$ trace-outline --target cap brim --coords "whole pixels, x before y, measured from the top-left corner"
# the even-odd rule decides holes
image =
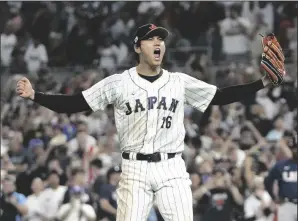
[[[158,27],[154,29],[149,31],[144,37],[139,40],[145,40],[143,39],[149,38],[154,36],[158,36],[162,38],[162,39],[166,39],[168,37],[169,33],[170,32],[166,29],[162,27]]]

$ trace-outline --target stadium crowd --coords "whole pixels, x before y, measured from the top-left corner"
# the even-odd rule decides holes
[[[105,112],[72,114],[57,114],[28,100],[24,100],[15,94],[16,81],[23,75],[28,77],[37,91],[70,94],[84,90],[108,75],[135,65],[134,54],[132,48],[132,36],[136,27],[149,22],[166,27],[172,33],[166,43],[169,52],[163,66],[169,70],[182,71],[204,81],[213,83],[219,87],[253,81],[262,75],[259,65],[262,49],[258,34],[275,33],[285,51],[289,69],[284,83],[279,88],[267,88],[241,102],[219,107],[208,108],[204,115],[187,106],[185,110],[185,126],[186,132],[184,157],[192,183],[194,213],[195,221],[233,221],[274,221],[275,202],[264,188],[263,181],[269,170],[276,161],[291,157],[290,145],[295,145],[294,138],[297,134],[297,75],[297,67],[291,63],[297,60],[297,20],[294,2],[244,2],[238,3],[214,2],[101,2],[1,2],[1,75],[6,76],[1,93],[1,204],[0,219],[6,221],[15,220],[41,221],[64,220],[115,220],[116,208],[116,190],[121,172],[121,156],[113,116],[113,107],[108,106]],[[56,67],[75,72],[61,81],[55,72]],[[155,207],[150,213],[148,221],[163,220]],[[205,50],[191,50],[197,47]]]

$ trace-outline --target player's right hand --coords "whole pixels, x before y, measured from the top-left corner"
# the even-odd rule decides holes
[[[30,82],[26,77],[24,77],[18,81],[17,84],[16,91],[18,95],[24,98],[27,98],[34,99],[34,91]]]

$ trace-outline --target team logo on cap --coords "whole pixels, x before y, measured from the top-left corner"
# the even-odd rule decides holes
[[[156,29],[158,27],[153,24],[150,25],[152,26],[148,27],[152,30]]]
[[[134,40],[134,43],[137,43],[138,39],[138,36],[136,36]]]

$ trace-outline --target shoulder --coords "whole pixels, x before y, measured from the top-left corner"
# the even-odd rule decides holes
[[[250,23],[249,19],[248,19],[244,17],[240,17],[238,21],[242,23],[244,25],[245,25],[249,26],[250,24]]]
[[[44,50],[45,49],[45,45],[43,44],[39,44],[38,47],[38,49]]]
[[[231,23],[231,19],[229,18],[225,18],[225,19],[219,22],[219,23],[222,28]]]
[[[59,211],[63,213],[65,211],[69,210],[71,208],[71,204],[69,203],[64,203],[66,204],[62,204],[59,208]]]
[[[277,161],[274,165],[272,169],[275,170],[277,170],[288,164],[289,161],[287,160],[279,160],[281,161]]]
[[[26,196],[20,193],[15,192],[14,195],[17,199],[18,203],[22,204],[27,200]]]
[[[40,196],[41,198],[46,197],[51,194],[52,194],[52,192],[50,188],[46,187],[40,194]]]
[[[280,167],[278,166],[282,166],[288,163],[290,161],[288,160],[279,160],[281,161],[277,161],[275,165],[275,166]]]
[[[168,75],[169,73],[170,79],[176,80],[180,80],[181,82],[185,82],[185,80],[187,80],[190,76],[184,73],[180,72],[171,72],[167,71]]]
[[[68,188],[67,186],[60,185],[59,188],[60,191],[62,192],[66,192]]]
[[[101,188],[102,192],[112,192],[113,190],[112,186],[109,184],[103,184]]]
[[[123,73],[116,73],[109,76],[103,79],[103,81],[105,81],[107,83],[120,83],[124,78],[125,72],[121,72]]]

